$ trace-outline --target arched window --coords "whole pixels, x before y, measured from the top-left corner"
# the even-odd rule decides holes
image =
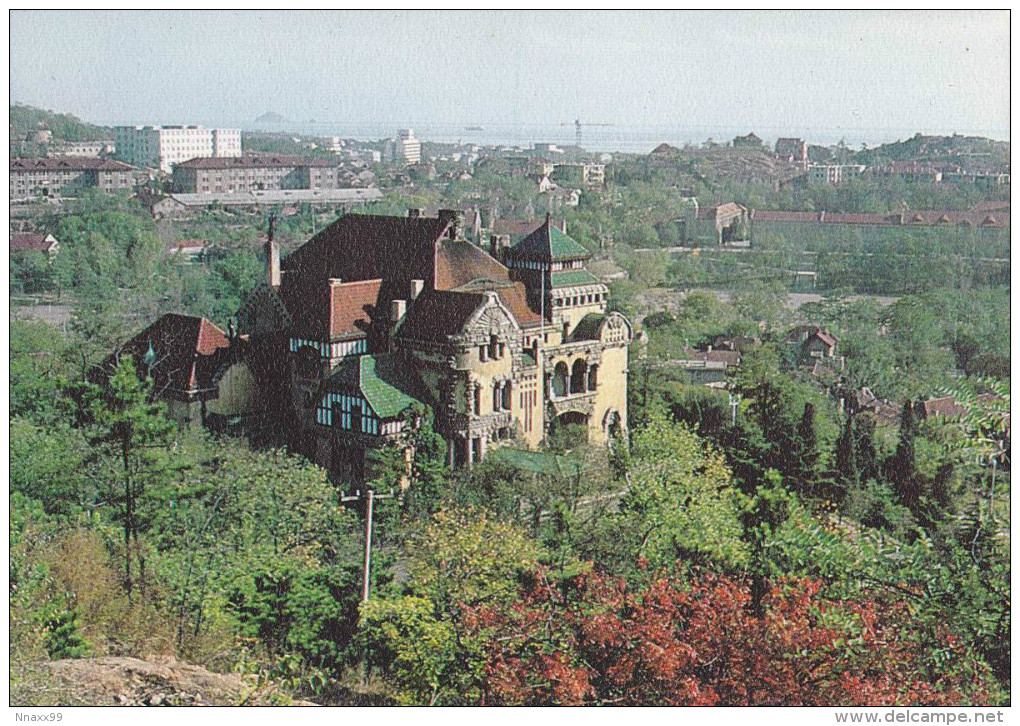
[[[598,381],[598,364],[591,366],[588,372],[587,391],[594,391],[597,389]]]
[[[512,407],[512,386],[510,381],[508,381],[503,384],[502,391],[502,397],[501,406],[502,410],[510,411]]]
[[[502,400],[501,393],[501,388],[499,382],[494,382],[492,390],[492,409],[494,412],[500,410]]]
[[[488,354],[491,359],[499,359],[499,345],[497,337],[494,335],[490,335],[489,349]]]
[[[555,365],[553,377],[553,397],[562,397],[567,395],[569,382],[569,370],[566,363],[561,361]]]
[[[570,389],[571,394],[584,393],[586,389],[587,377],[588,369],[586,361],[582,359],[579,359],[574,362],[571,372]]]

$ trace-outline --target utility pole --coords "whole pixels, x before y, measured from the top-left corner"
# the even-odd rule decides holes
[[[732,410],[731,422],[731,426],[736,427],[736,419],[737,409],[739,405],[741,398],[739,395],[735,395],[731,393],[729,395],[729,404]]]
[[[370,595],[371,558],[371,547],[374,511],[374,503],[376,499],[382,500],[396,498],[392,488],[388,494],[382,495],[377,494],[369,488],[365,495],[367,499],[365,523],[365,533],[363,567],[363,578],[361,598],[361,603],[368,602]],[[366,642],[362,671],[362,683],[367,687],[370,677],[370,669],[369,662],[370,656],[369,647]],[[354,494],[346,496],[341,490],[340,502],[346,502],[359,501],[362,497],[362,492],[358,489]]]
[[[369,489],[365,495],[367,499],[365,523],[365,533],[363,563],[363,579],[361,597],[361,602],[368,602],[370,595],[371,557],[371,544],[372,538],[375,500],[384,500],[396,498],[392,489],[389,494],[381,495]],[[341,492],[340,502],[346,502],[359,501],[363,495],[361,491],[357,490],[354,495],[346,496]]]

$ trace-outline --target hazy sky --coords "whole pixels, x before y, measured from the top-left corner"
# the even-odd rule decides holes
[[[1009,138],[1009,12],[558,12],[522,11],[511,12],[397,11],[361,12],[11,11],[11,101],[71,112],[96,123],[185,123],[245,125],[268,110],[296,119],[351,123],[473,122],[548,125],[580,118],[622,124],[820,128],[896,128],[980,131]]]

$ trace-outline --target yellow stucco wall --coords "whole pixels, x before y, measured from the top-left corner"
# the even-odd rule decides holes
[[[229,368],[220,379],[218,387],[218,397],[207,402],[206,407],[207,414],[215,414],[229,416],[250,413],[259,409],[259,402],[265,399],[258,394],[258,388],[254,377],[248,365],[243,363],[236,363]]]
[[[625,345],[603,349],[598,374],[597,394],[593,413],[589,420],[589,440],[596,443],[605,443],[608,439],[604,424],[607,414],[613,409],[619,414],[622,427],[626,427],[627,415],[627,385],[628,349]]]

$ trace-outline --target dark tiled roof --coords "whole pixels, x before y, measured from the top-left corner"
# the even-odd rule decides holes
[[[456,292],[449,290],[425,290],[411,303],[405,318],[398,331],[399,337],[414,340],[445,342],[448,337],[459,333],[473,313],[484,303],[485,297],[484,293]]]
[[[237,157],[205,157],[195,158],[176,164],[174,168],[204,170],[250,168],[276,168],[309,167],[323,168],[339,166],[339,161],[321,157],[307,157],[292,155],[244,155]]]
[[[12,234],[10,237],[10,251],[36,251],[45,252],[49,250],[54,241],[49,239],[49,235],[37,234]]]
[[[681,360],[690,361],[698,361],[706,363],[723,363],[727,366],[735,366],[739,364],[742,356],[739,352],[722,350],[702,351],[688,348],[684,348],[680,353]]]
[[[788,333],[785,338],[785,342],[790,343],[805,343],[813,337],[816,337],[828,346],[835,346],[838,342],[838,338],[829,331],[816,325],[802,325],[796,327]]]
[[[664,155],[675,155],[680,153],[680,149],[672,146],[667,143],[662,143],[650,152],[650,156],[653,155],[659,156]]]
[[[580,320],[570,335],[571,341],[582,340],[600,340],[601,328],[607,316],[603,314],[595,313],[589,313]]]
[[[436,244],[449,227],[449,222],[425,217],[413,218],[390,216],[347,214],[323,230],[285,259],[282,264],[283,270],[298,272],[304,280],[335,278],[347,281],[383,279],[384,296],[388,299],[404,299],[411,280],[422,279],[428,288],[435,285]]]
[[[140,376],[147,372],[153,377],[156,393],[165,391],[184,392],[212,388],[212,379],[221,356],[229,346],[229,341],[222,330],[205,318],[178,314],[165,314],[121,347],[120,354],[132,354]],[[142,362],[151,347],[156,361],[149,368]],[[104,363],[104,369],[111,372],[116,364],[116,355]]]
[[[48,158],[11,158],[10,163],[10,171],[80,171],[89,170],[112,171],[130,171],[134,168],[124,163],[108,159],[85,157],[52,157]]]
[[[538,229],[545,222],[542,220],[496,219],[491,224],[490,230],[495,234],[503,234],[523,237],[529,235]]]

